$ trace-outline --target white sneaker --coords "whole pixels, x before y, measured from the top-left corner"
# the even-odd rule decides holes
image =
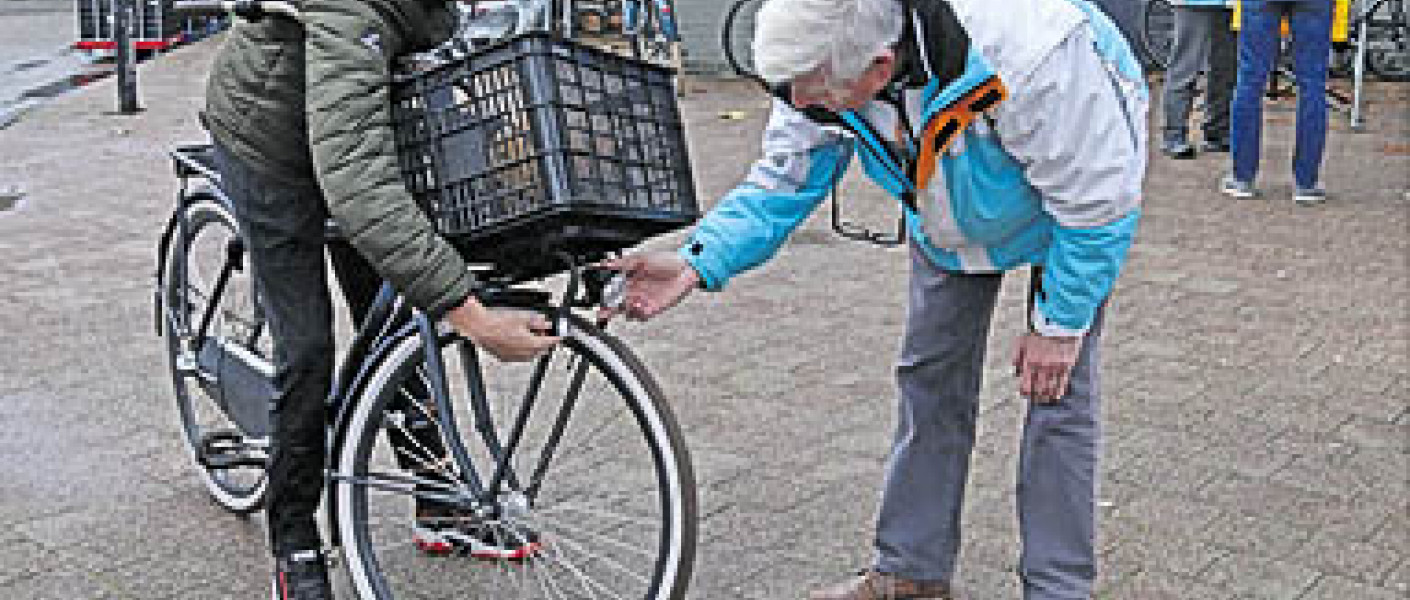
[[[1240,181],[1231,174],[1224,177],[1221,183],[1221,191],[1225,194],[1235,198],[1252,198],[1259,195],[1258,191],[1251,182]]]
[[[1310,188],[1297,188],[1294,193],[1293,198],[1294,202],[1301,206],[1307,207],[1321,204],[1325,202],[1327,198],[1326,192],[1322,188],[1314,186]]]

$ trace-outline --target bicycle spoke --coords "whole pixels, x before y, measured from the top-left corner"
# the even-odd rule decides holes
[[[573,526],[560,519],[555,519],[539,514],[534,523],[542,523],[547,525],[551,528],[555,527],[562,531],[575,532],[587,537],[606,542],[607,544],[650,559],[654,557],[654,550],[647,550],[599,532],[592,532],[580,527]]]
[[[587,549],[565,537],[555,537],[555,548],[560,548],[564,545],[588,559],[593,559],[606,565],[623,574],[631,577],[643,583],[649,584],[650,580],[616,562],[599,555],[592,554]],[[620,596],[612,592],[611,589],[584,574],[584,580],[591,582],[600,589],[608,592],[615,598],[621,598]],[[581,574],[581,569],[576,571]],[[565,561],[565,565],[570,564]]]
[[[459,467],[451,457],[447,455],[436,458],[435,454],[422,443],[406,426],[406,417],[404,413],[389,413],[386,418],[405,440],[409,440],[415,450],[419,450],[423,454],[419,456],[402,445],[393,444],[395,452],[417,463],[423,468],[440,474],[451,481],[461,481]]]
[[[618,412],[606,419],[583,437],[566,446],[564,462],[558,464],[556,470],[560,476],[576,474],[581,471],[570,468],[576,466],[591,453],[584,451],[572,451],[577,449],[593,447],[615,447],[608,444],[592,444],[596,442],[596,438],[613,425],[624,418],[622,413]],[[620,440],[627,433],[619,433],[616,437],[607,441]]]
[[[600,597],[593,591],[594,581],[575,565],[557,545],[548,550],[548,553],[556,557],[551,562],[551,564],[566,571],[578,584],[582,590],[586,592],[595,600]]]
[[[566,599],[568,597],[559,587],[556,579],[552,578],[546,573],[550,567],[549,562],[544,562],[544,568],[534,570],[541,589],[548,595]]]
[[[329,478],[336,483],[347,483],[365,489],[390,494],[396,494],[412,498],[451,503],[459,501],[464,495],[463,490],[441,484],[439,485],[428,482],[423,484],[409,483],[408,478],[391,476],[378,477],[362,476],[352,476],[332,473]],[[417,485],[426,486],[444,487],[456,494],[446,494],[416,490]]]
[[[637,517],[611,511],[597,510],[584,507],[589,505],[585,504],[571,505],[558,505],[550,509],[535,512],[539,515],[550,515],[565,511],[574,511],[596,517],[614,519],[619,522],[654,527],[659,527],[659,522],[650,521]]]

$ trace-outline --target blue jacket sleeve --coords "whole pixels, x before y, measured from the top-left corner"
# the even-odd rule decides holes
[[[1080,335],[1090,327],[1097,309],[1108,297],[1134,238],[1140,211],[1136,209],[1122,219],[1104,225],[1087,228],[1055,228],[1054,238],[1045,258],[1042,285],[1043,294],[1035,304],[1032,318],[1036,329],[1045,335]]]
[[[1094,15],[1091,27],[1079,28],[1053,50],[1027,80],[1016,83],[1010,101],[1001,104],[996,126],[1006,148],[1023,162],[1026,180],[1042,195],[1044,211],[1054,220],[1049,247],[1040,259],[1044,267],[1043,292],[1031,317],[1035,328],[1044,335],[1079,336],[1089,328],[1097,310],[1110,294],[1134,237],[1138,222],[1146,163],[1148,94],[1133,56],[1113,24]]]
[[[779,154],[765,157],[755,164],[749,179],[724,197],[700,222],[680,251],[680,255],[698,272],[707,290],[719,290],[731,278],[766,261],[773,256],[788,236],[824,199],[836,180],[844,173],[850,158],[850,148],[844,141],[834,140],[791,156]]]

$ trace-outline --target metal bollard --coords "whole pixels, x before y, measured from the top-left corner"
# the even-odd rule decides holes
[[[135,114],[140,111],[137,98],[136,58],[132,42],[132,28],[134,17],[134,9],[133,0],[115,0],[113,6],[114,37],[116,45],[116,68],[119,114]]]

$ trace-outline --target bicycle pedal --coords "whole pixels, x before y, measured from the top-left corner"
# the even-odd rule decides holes
[[[244,467],[254,467],[261,468],[267,465],[268,457],[263,444],[255,440],[247,440],[245,436],[236,430],[213,430],[202,435],[197,458],[198,463],[207,469],[228,469]]]

